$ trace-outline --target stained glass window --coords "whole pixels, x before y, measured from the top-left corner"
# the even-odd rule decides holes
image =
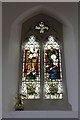
[[[62,83],[62,75],[61,60],[61,55],[60,46],[58,42],[56,42],[54,37],[53,36],[49,36],[48,39],[49,40],[45,43],[44,48],[44,93],[45,99],[62,99],[63,95],[62,90],[63,92]]]
[[[36,37],[33,35],[31,35],[28,39],[28,41],[23,44],[23,62],[22,77],[22,86],[21,91],[24,96],[25,94],[25,98],[28,99],[39,99],[40,97],[40,49],[39,44],[36,40]]]

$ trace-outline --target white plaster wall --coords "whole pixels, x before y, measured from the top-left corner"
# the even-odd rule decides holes
[[[9,112],[14,110],[14,98],[17,91],[18,79],[19,61],[19,49],[21,37],[21,25],[25,17],[26,19],[30,16],[36,15],[37,14],[41,12],[39,11],[45,12],[49,14],[63,23],[63,28],[64,32],[64,51],[65,55],[66,71],[67,86],[68,92],[68,97],[69,101],[72,106],[73,115],[74,117],[74,112],[77,113],[78,109],[78,55],[77,50],[78,46],[77,29],[77,4],[75,3],[8,3],[4,4],[3,2],[3,82],[2,88],[3,92],[3,102],[2,106],[3,110],[3,115],[4,117],[4,113]],[[64,112],[60,115],[64,116]],[[56,116],[58,116],[57,112],[56,111]],[[49,111],[46,111],[46,115],[47,113]],[[40,115],[40,112],[39,113]],[[76,115],[77,117],[77,114]]]

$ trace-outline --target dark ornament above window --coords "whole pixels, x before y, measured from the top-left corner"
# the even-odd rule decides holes
[[[44,22],[40,22],[38,26],[35,26],[35,28],[37,31],[38,29],[40,33],[44,33],[46,29],[47,31],[49,29],[48,26],[45,26]]]

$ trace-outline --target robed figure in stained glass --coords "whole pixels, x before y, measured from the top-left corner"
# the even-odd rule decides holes
[[[51,47],[51,48],[46,50],[46,71],[49,75],[49,79],[59,79],[60,77],[60,72],[59,59],[59,51]]]
[[[27,42],[24,42],[26,43],[22,46],[24,46],[23,55],[23,65],[22,80],[22,94],[24,94],[27,96],[24,98],[31,99],[36,99],[40,98],[40,51],[39,44],[40,43],[36,42],[36,37],[35,39],[34,35],[33,35],[29,37]]]
[[[48,39],[49,40],[45,43],[44,48],[44,84],[45,98],[48,99],[62,99],[62,75],[61,60],[61,56],[60,47],[58,43],[59,42],[56,42],[54,37],[53,36],[49,36]]]

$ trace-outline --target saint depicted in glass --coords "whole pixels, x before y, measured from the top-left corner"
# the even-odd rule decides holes
[[[55,40],[53,36],[49,36],[48,39],[48,40],[45,45],[44,48],[44,90],[45,98],[48,99],[62,99],[62,75],[61,62],[61,58],[60,47],[59,45]]]
[[[28,99],[39,99],[40,97],[40,50],[38,42],[36,42],[36,39],[33,35],[28,38],[28,42],[25,42],[24,46],[23,44],[23,50],[24,48],[23,53],[23,64],[22,79],[22,87],[21,91],[24,96],[25,94],[25,98]]]

